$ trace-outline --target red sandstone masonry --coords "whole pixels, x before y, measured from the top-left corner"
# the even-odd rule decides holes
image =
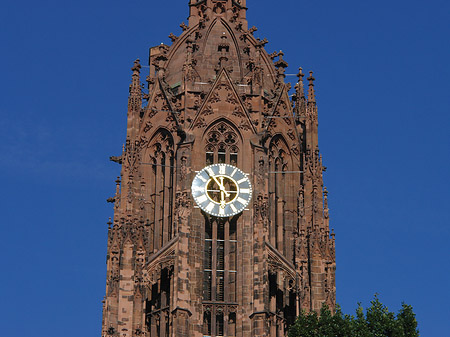
[[[308,96],[305,95],[303,73],[300,68],[294,98],[289,98],[290,85],[284,81],[287,64],[281,52],[269,54],[263,49],[267,41],[254,38],[255,28],[247,28],[245,0],[191,0],[188,26],[183,24],[181,36],[170,35],[173,44],[153,47],[150,52],[150,72],[147,78],[148,94],[142,91],[140,61],[134,63],[128,106],[127,139],[122,154],[111,159],[122,165],[122,172],[116,183],[117,189],[114,199],[114,215],[108,234],[106,297],[104,303],[102,336],[139,337],[264,336],[271,337],[284,335],[300,310],[319,310],[324,302],[335,308],[335,251],[334,234],[329,234],[328,193],[323,185],[323,167],[318,145],[318,116],[312,72],[308,77]],[[221,222],[198,209],[191,196],[190,186],[194,175],[211,161],[218,162],[222,160],[236,166],[248,174],[253,186],[253,197],[248,209],[239,215],[224,222],[225,236],[220,239]],[[217,250],[222,239],[225,252],[223,270],[216,268],[221,256]],[[206,255],[206,241],[216,249]],[[213,227],[212,234],[205,232],[208,222]],[[206,268],[209,257],[213,262],[210,270]],[[149,102],[143,109],[143,99]],[[209,272],[215,277],[208,281]]]

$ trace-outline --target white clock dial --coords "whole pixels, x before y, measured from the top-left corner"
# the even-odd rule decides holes
[[[211,215],[219,217],[228,217],[233,216],[243,211],[248,205],[251,199],[252,193],[252,186],[246,174],[234,166],[227,164],[213,164],[202,169],[195,177],[193,181],[191,190],[194,199],[197,204],[202,210]]]

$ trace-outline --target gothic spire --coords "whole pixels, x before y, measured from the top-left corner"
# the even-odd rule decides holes
[[[296,92],[294,98],[296,104],[295,108],[296,118],[301,119],[305,118],[306,112],[306,99],[304,90],[304,86],[303,79],[304,75],[302,71],[302,68],[300,66],[298,75],[297,76],[299,80],[295,87]]]
[[[304,90],[304,86],[303,79],[304,75],[302,71],[302,69],[300,66],[297,76],[299,79],[297,84],[296,89],[297,98],[300,99],[305,98]]]

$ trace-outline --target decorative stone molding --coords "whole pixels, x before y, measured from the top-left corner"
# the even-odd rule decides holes
[[[156,283],[160,277],[162,269],[166,269],[173,270],[175,262],[175,258],[176,244],[178,241],[178,237],[175,237],[164,247],[156,254],[154,255],[145,267],[143,271],[143,278],[145,283],[150,286]]]
[[[295,289],[297,285],[298,274],[296,273],[294,265],[287,261],[285,257],[278,252],[270,243],[266,242],[265,244],[268,257],[268,268],[269,272],[273,274],[280,273],[282,278],[288,283],[291,289]]]

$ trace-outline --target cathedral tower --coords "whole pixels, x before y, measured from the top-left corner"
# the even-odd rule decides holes
[[[282,52],[269,54],[263,49],[267,41],[253,37],[256,28],[248,28],[245,0],[190,0],[188,25],[183,23],[181,36],[170,34],[171,46],[163,44],[150,49],[150,72],[146,77],[146,90],[141,84],[141,65],[137,59],[133,66],[128,105],[127,138],[122,154],[110,159],[122,165],[121,175],[116,182],[116,195],[108,201],[114,203],[114,218],[109,224],[108,240],[106,297],[104,301],[102,337],[114,336],[123,337],[284,336],[300,311],[320,310],[323,303],[335,308],[335,253],[334,234],[330,234],[326,191],[322,177],[324,169],[318,147],[318,119],[312,72],[306,79],[306,89],[301,68],[293,97],[289,97],[290,85],[285,83],[285,69],[288,65]]]

